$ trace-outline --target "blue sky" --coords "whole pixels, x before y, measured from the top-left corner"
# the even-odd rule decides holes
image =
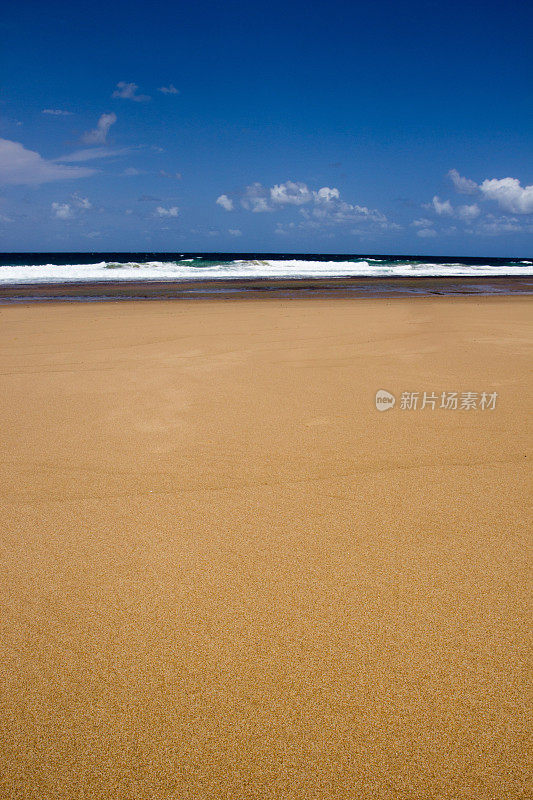
[[[400,253],[528,256],[533,250],[533,191],[530,39],[533,13],[526,2],[332,2],[164,2],[51,2],[10,3],[0,19],[0,250],[122,250]]]

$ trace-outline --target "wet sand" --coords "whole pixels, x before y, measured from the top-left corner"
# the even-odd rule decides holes
[[[1,507],[1,624],[0,796],[14,800],[335,800],[518,800],[528,793],[531,678],[530,514],[527,510],[531,405],[532,299],[517,297],[371,299],[264,299],[23,305],[0,307]],[[401,392],[498,392],[495,410],[401,410]],[[397,395],[396,408],[379,414],[373,400],[380,387]]]

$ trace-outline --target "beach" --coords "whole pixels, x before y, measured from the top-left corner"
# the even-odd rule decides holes
[[[527,510],[531,436],[531,297],[271,297],[263,295],[171,301],[14,304],[0,307],[1,439],[2,703],[0,719],[1,796],[13,800],[392,800],[516,800],[527,796],[531,765],[530,515]],[[396,397],[393,409],[377,411],[374,396],[382,388]],[[459,407],[441,407],[442,397],[457,392]],[[417,408],[401,407],[404,394],[417,395]]]

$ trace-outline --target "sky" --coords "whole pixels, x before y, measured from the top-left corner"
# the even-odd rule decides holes
[[[0,251],[174,251],[417,254],[527,257],[533,255],[532,56],[533,6],[521,0],[504,2],[409,0],[303,2],[299,0],[163,2],[160,1],[23,2],[6,5],[0,19]]]

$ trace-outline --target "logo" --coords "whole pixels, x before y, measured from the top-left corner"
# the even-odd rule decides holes
[[[376,409],[381,412],[386,411],[393,408],[395,404],[396,400],[395,396],[387,391],[382,389],[381,389],[376,392],[375,401]]]

